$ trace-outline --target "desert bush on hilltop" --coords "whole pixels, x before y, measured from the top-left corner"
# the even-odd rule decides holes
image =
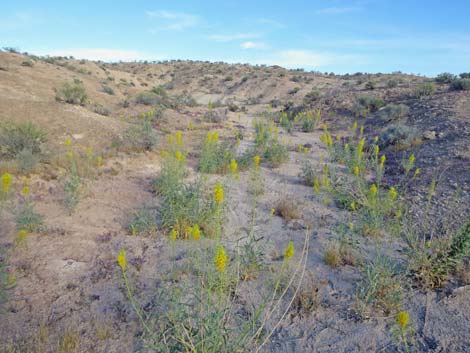
[[[470,90],[470,78],[462,78],[460,79],[455,79],[451,84],[451,88],[452,90],[461,91],[465,91]]]
[[[436,82],[441,83],[451,83],[456,77],[456,76],[450,73],[444,72],[445,73],[438,74],[435,79]]]
[[[415,95],[418,99],[432,95],[436,90],[436,89],[435,85],[431,82],[427,82],[419,86],[415,89]]]

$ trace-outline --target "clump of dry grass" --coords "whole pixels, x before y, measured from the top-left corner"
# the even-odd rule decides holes
[[[275,210],[275,214],[285,219],[286,220],[290,220],[297,219],[301,218],[301,213],[299,208],[295,201],[291,198],[287,197],[282,197],[277,203],[274,208]]]

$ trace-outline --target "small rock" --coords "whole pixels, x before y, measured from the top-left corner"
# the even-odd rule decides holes
[[[436,139],[437,136],[435,131],[425,131],[423,134],[423,138],[427,140],[432,140]]]

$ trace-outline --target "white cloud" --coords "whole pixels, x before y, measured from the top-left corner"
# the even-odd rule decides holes
[[[167,23],[163,27],[163,29],[180,31],[185,29],[189,27],[192,27],[200,23],[200,17],[192,14],[164,11],[147,11],[146,13],[149,17],[162,19]]]
[[[317,14],[332,15],[342,14],[347,13],[358,11],[362,8],[355,6],[345,6],[343,7],[330,7],[321,9],[316,11]]]
[[[37,54],[41,55],[58,56],[72,56],[77,59],[99,60],[108,62],[123,61],[154,60],[160,60],[164,57],[152,56],[143,52],[135,51],[119,50],[115,49],[95,48],[74,48],[76,49],[53,50],[37,52]]]
[[[285,27],[287,26],[282,23],[275,20],[274,20],[267,18],[260,18],[258,21],[258,23],[268,25],[272,27],[281,28],[287,28]]]
[[[268,45],[266,43],[262,42],[259,42],[248,41],[241,43],[240,47],[241,46],[244,49],[264,49],[268,48]]]
[[[219,42],[229,42],[237,40],[250,39],[259,37],[259,35],[251,33],[234,33],[236,34],[223,35],[217,34],[209,36],[209,39]]]
[[[268,58],[256,60],[257,63],[262,63],[270,65],[277,65],[288,68],[301,68],[318,69],[322,67],[350,63],[355,60],[363,62],[367,61],[367,57],[361,55],[351,54],[341,54],[326,52],[316,52],[308,50],[284,50],[282,51],[276,52]]]

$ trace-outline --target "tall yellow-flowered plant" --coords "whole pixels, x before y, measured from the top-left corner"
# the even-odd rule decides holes
[[[11,186],[12,180],[12,176],[8,173],[4,173],[1,178],[2,188],[2,194],[7,195],[9,192]]]
[[[295,253],[295,250],[294,245],[292,241],[289,241],[284,252],[284,259],[286,260],[290,260],[288,259],[292,258]]]
[[[216,249],[215,255],[214,258],[214,264],[218,272],[222,273],[225,272],[227,263],[227,259],[228,259],[224,248],[223,247],[219,245]]]
[[[215,201],[217,205],[221,205],[223,203],[224,199],[224,190],[222,185],[220,181],[218,181],[214,189],[214,201]]]

